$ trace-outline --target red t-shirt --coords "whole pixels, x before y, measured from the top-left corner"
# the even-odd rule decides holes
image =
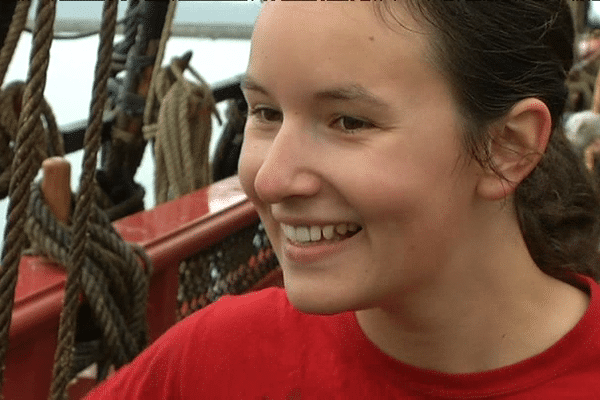
[[[384,354],[365,337],[352,312],[329,316],[307,315],[295,310],[290,304],[283,290],[273,288],[242,296],[226,297],[177,324],[132,362],[91,394],[87,399],[315,399],[544,399],[600,399],[600,303],[598,285],[590,279],[584,278],[591,296],[591,302],[585,315],[572,331],[544,353],[511,366],[480,373],[453,375],[424,370],[401,363]]]

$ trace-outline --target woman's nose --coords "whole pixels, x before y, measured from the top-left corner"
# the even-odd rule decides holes
[[[257,195],[263,202],[272,204],[281,202],[290,197],[311,197],[320,191],[321,181],[318,171],[318,162],[311,136],[293,125],[284,123],[268,148],[255,178],[254,187]]]

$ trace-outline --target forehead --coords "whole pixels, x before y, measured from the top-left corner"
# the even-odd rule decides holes
[[[395,5],[394,21],[385,21],[377,12],[376,2],[300,1],[275,1],[265,3],[255,26],[253,37],[248,74],[260,80],[266,79],[275,83],[286,77],[295,76],[308,80],[329,82],[338,81],[359,81],[366,84],[381,84],[386,80],[404,78],[409,74],[415,81],[429,71],[427,52],[430,35],[410,15],[400,4]]]

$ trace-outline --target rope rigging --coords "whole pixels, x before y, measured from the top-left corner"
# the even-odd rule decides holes
[[[102,119],[107,101],[107,81],[115,69],[112,57],[118,0],[105,0],[100,41],[88,125],[85,135],[83,169],[70,224],[58,221],[46,203],[39,184],[30,185],[44,159],[52,155],[64,155],[64,145],[51,109],[43,97],[55,12],[55,1],[43,0],[38,4],[27,84],[13,83],[0,91],[0,151],[9,158],[0,160],[0,193],[3,180],[9,182],[9,213],[0,272],[0,328],[0,361],[3,365],[8,346],[8,336],[20,256],[26,252],[44,254],[67,268],[64,308],[61,314],[50,399],[66,399],[68,384],[79,369],[97,361],[99,365],[98,378],[106,377],[110,365],[119,367],[133,359],[147,344],[146,304],[151,263],[141,248],[123,242],[112,226],[110,215],[99,206],[113,205],[95,182]],[[77,323],[81,310],[90,312],[99,337],[93,357],[82,366],[79,355],[89,347],[89,343],[75,343],[78,330]],[[19,35],[23,28],[29,2],[18,2],[0,58],[8,61],[0,66],[0,74],[4,76]],[[86,301],[80,309],[80,294],[82,290]]]
[[[34,34],[27,80],[23,95],[22,108],[19,119],[19,128],[16,138],[15,153],[12,164],[12,171],[9,188],[9,200],[8,215],[2,254],[2,259],[0,271],[0,304],[2,308],[0,314],[0,362],[3,366],[8,347],[8,336],[11,320],[18,269],[21,254],[28,247],[28,238],[22,234],[27,216],[26,210],[30,194],[30,185],[34,178],[37,171],[35,164],[37,157],[35,146],[42,134],[39,123],[42,109],[41,105],[45,85],[56,3],[52,0],[40,0],[38,4]],[[3,385],[4,375],[3,367],[0,371],[0,385]]]
[[[7,197],[11,175],[11,167],[15,151],[15,144],[19,128],[19,116],[21,112],[23,95],[26,85],[22,82],[15,82],[0,90],[0,199]],[[41,118],[37,123],[36,132],[44,128],[46,135],[46,140],[37,142],[35,146],[39,156],[32,167],[39,168],[42,159],[49,155],[64,155],[64,146],[62,142],[62,137],[58,133],[58,127],[50,106],[45,100],[41,97],[42,109]],[[30,1],[18,1],[15,7],[13,17],[0,53],[0,87],[3,82],[27,18],[30,5]]]
[[[190,65],[191,52],[174,58],[168,66],[161,68],[166,45],[173,23],[177,1],[165,3],[130,0],[127,9],[125,38],[113,47],[118,0],[105,0],[88,126],[85,133],[83,166],[77,195],[69,193],[72,205],[66,218],[57,218],[41,184],[32,182],[45,158],[64,155],[64,144],[51,109],[43,96],[53,29],[56,1],[40,0],[36,17],[27,83],[13,82],[0,90],[0,196],[4,190],[11,199],[0,272],[0,363],[4,366],[19,261],[22,254],[42,254],[65,267],[67,277],[63,308],[61,312],[50,399],[68,399],[68,386],[78,372],[93,363],[98,365],[97,379],[105,379],[112,365],[117,368],[132,360],[149,343],[146,310],[151,263],[141,247],[124,242],[112,226],[111,221],[131,213],[131,204],[143,208],[144,189],[135,187],[133,177],[141,159],[146,139],[153,139],[156,166],[156,203],[164,202],[208,185],[211,180],[209,153],[213,114],[220,120],[211,88]],[[273,257],[259,249],[251,249],[239,254],[240,260],[250,251],[255,254],[248,264],[240,262],[215,282],[204,299],[209,303],[235,286],[241,290],[275,267]],[[0,83],[4,76],[20,34],[24,28],[29,2],[18,1],[6,40],[0,52]],[[96,171],[103,115],[114,112],[117,116],[111,135],[112,141],[102,149],[102,168]],[[184,272],[199,269],[208,272],[206,262],[201,257],[182,262],[180,270]],[[123,179],[124,185],[107,193],[104,189],[116,175]],[[143,24],[162,27],[160,41],[142,28]],[[165,7],[165,14],[155,10],[154,21],[145,14],[153,7]],[[252,227],[239,239],[248,243],[256,228]],[[237,252],[237,246],[230,245],[232,252]],[[3,371],[0,367],[0,392]],[[160,15],[166,20],[159,23]],[[210,274],[218,270],[211,267]]]
[[[63,309],[61,313],[58,336],[58,344],[56,352],[51,391],[51,399],[67,399],[67,385],[70,380],[73,357],[73,349],[76,326],[76,317],[79,299],[79,288],[82,275],[82,270],[85,263],[85,246],[89,244],[85,234],[90,227],[89,218],[94,200],[94,178],[97,160],[97,154],[100,147],[100,131],[102,123],[102,117],[107,96],[106,88],[109,75],[113,40],[115,32],[117,8],[118,2],[114,0],[104,2],[100,43],[93,87],[92,102],[88,127],[84,137],[84,154],[83,165],[78,194],[72,221],[72,237],[70,243],[68,256],[66,265],[68,270]],[[138,350],[137,345],[133,348]]]
[[[126,38],[133,38],[133,43],[128,39],[119,48],[128,48],[125,63],[126,76],[119,82],[115,103],[116,117],[111,134],[111,141],[102,148],[102,167],[97,176],[99,184],[107,194],[113,203],[118,204],[134,198],[136,192],[144,189],[140,185],[134,182],[134,177],[141,162],[144,153],[146,142],[142,133],[143,114],[155,57],[157,53],[161,31],[170,2],[143,1],[136,4],[130,3],[130,7],[134,7],[131,12],[140,14],[142,23],[135,27],[136,32],[132,35],[126,34]],[[141,211],[144,207],[143,202],[129,206],[129,212]]]

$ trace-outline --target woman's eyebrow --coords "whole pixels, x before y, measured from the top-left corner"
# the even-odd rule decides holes
[[[269,92],[261,85],[249,75],[247,74],[246,74],[242,76],[240,83],[240,87],[245,90],[257,91],[263,94],[268,95],[269,95]]]
[[[351,84],[334,87],[317,92],[312,96],[319,101],[353,101],[366,103],[375,107],[388,108],[389,104],[358,83]],[[240,87],[245,90],[256,91],[268,96],[269,94],[268,90],[249,75],[245,75],[241,78]]]
[[[351,84],[347,85],[336,87],[317,92],[314,97],[319,100],[331,100],[356,101],[366,103],[375,107],[380,107],[384,108],[389,107],[388,103],[374,94],[364,87],[358,84]]]

